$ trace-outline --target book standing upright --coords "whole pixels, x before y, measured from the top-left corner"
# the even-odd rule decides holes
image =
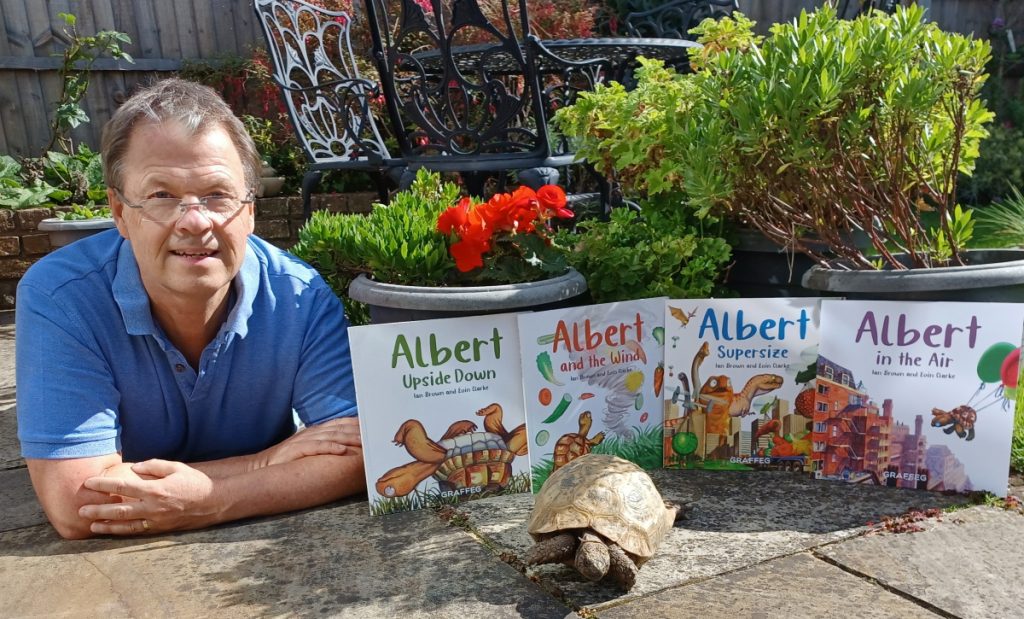
[[[666,304],[664,435],[664,467],[742,470],[757,468],[778,468],[797,471],[810,471],[811,444],[810,437],[814,374],[818,340],[818,298],[767,298],[759,299],[725,299],[669,300]]]
[[[1007,489],[1011,436],[1013,427],[1016,381],[1024,311],[1020,304],[994,303],[843,301],[824,300],[822,310],[822,339],[817,367],[818,383],[813,420],[813,471],[817,478],[933,490],[987,490],[1004,497]]]
[[[457,502],[465,499],[528,491],[529,483],[526,432],[523,410],[521,370],[515,314],[496,315],[351,327],[349,331],[371,514],[382,514]]]
[[[530,456],[534,492],[538,491],[551,473],[575,458],[592,451],[620,456],[648,469],[661,466],[660,397],[663,386],[664,298],[658,298],[519,314],[519,323]]]

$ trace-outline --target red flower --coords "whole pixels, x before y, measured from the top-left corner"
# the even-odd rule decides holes
[[[464,197],[456,205],[445,210],[439,217],[437,223],[437,230],[443,234],[449,234],[462,228],[466,223],[471,203],[470,198]]]
[[[443,234],[455,234],[458,238],[449,248],[450,254],[455,260],[457,269],[463,273],[485,267],[484,255],[496,248],[504,252],[518,244],[492,243],[503,235],[536,234],[545,239],[546,223],[552,217],[573,217],[572,212],[565,208],[566,198],[564,191],[554,186],[544,186],[537,192],[527,187],[521,186],[512,192],[495,194],[485,203],[475,204],[468,198],[463,198],[455,205],[442,212],[437,219],[437,230]]]
[[[483,266],[483,254],[490,250],[490,244],[485,240],[470,236],[462,239],[454,244],[450,247],[450,253],[455,260],[457,269],[461,272],[467,272]]]
[[[538,199],[545,208],[556,210],[565,206],[567,201],[566,195],[563,189],[556,185],[544,185],[536,193]]]

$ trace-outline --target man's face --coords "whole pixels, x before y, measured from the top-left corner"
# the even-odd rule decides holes
[[[195,302],[197,311],[204,304],[219,303],[226,294],[245,257],[247,236],[254,230],[253,203],[244,204],[232,216],[220,217],[192,208],[173,221],[157,222],[147,220],[141,209],[126,207],[111,188],[108,193],[114,219],[122,236],[131,242],[145,288],[152,302],[158,306],[177,307],[184,301]],[[147,199],[172,197],[190,204],[205,196],[227,195],[242,199],[248,197],[241,160],[226,131],[218,126],[198,135],[190,135],[177,123],[158,124],[148,123],[134,128],[124,160],[121,193],[127,203],[136,204]]]

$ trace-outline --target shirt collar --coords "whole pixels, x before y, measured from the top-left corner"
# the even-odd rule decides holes
[[[151,312],[149,298],[145,290],[130,241],[122,240],[118,255],[116,272],[112,284],[112,291],[115,301],[120,309],[127,333],[131,335],[154,335],[163,341],[162,330],[156,325]],[[260,275],[259,261],[251,244],[247,242],[246,255],[241,268],[233,281],[235,302],[220,332],[222,337],[231,332],[237,333],[238,336],[244,338],[248,331],[248,319],[252,316],[254,302],[259,285]]]

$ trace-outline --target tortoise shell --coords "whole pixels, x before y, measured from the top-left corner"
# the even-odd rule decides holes
[[[499,435],[488,432],[472,432],[439,441],[439,445],[446,450],[446,459],[439,466],[434,475],[442,490],[453,490],[479,486],[486,490],[497,490],[507,485],[512,476],[511,461],[516,455],[507,449],[506,441]]]
[[[564,435],[558,439],[553,451],[554,467],[558,469],[581,456],[590,453],[591,446],[586,437],[577,433],[573,433]]]
[[[528,524],[528,532],[538,541],[568,529],[589,529],[617,544],[640,564],[652,555],[675,521],[676,509],[667,506],[648,474],[635,464],[615,456],[591,453],[574,459],[551,475],[535,498],[535,505]]]

